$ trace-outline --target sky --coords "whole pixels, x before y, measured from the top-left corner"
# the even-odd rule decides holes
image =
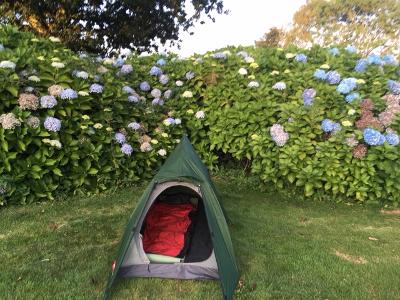
[[[188,56],[194,53],[202,54],[208,51],[224,47],[230,45],[254,45],[255,41],[260,39],[271,27],[284,27],[289,25],[295,12],[307,1],[305,0],[281,0],[277,1],[267,0],[224,0],[225,9],[231,10],[228,15],[215,15],[215,23],[205,17],[206,25],[196,24],[192,31],[195,33],[192,36],[185,32],[181,33],[180,38],[183,40],[180,51],[177,47],[165,48],[182,56]]]

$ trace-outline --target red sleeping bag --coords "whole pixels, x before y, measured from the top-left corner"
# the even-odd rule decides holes
[[[195,206],[191,204],[175,204],[159,203],[155,202],[151,207],[145,219],[145,228],[143,240],[144,252],[172,256],[177,256],[181,251],[184,246],[185,238],[185,234],[191,222],[189,215],[190,212],[195,209]]]

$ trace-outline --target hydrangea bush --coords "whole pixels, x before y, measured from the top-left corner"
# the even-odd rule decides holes
[[[179,141],[183,133],[187,133],[205,163],[212,168],[218,168],[219,158],[246,162],[252,173],[266,182],[282,188],[287,185],[296,186],[307,196],[324,196],[337,200],[343,199],[398,204],[400,200],[399,134],[400,130],[400,67],[395,57],[360,57],[354,47],[324,49],[317,46],[307,50],[294,48],[227,48],[184,59],[174,55],[159,55],[104,58],[74,53],[49,39],[39,39],[10,27],[0,27],[0,97],[0,203],[24,203],[53,198],[57,194],[95,193],[116,185],[129,184],[144,178],[150,178]]]

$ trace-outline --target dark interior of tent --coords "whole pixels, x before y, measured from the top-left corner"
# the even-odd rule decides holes
[[[146,253],[169,256],[179,258],[181,263],[189,263],[200,262],[208,259],[212,253],[213,247],[212,243],[203,201],[201,197],[195,191],[188,187],[181,185],[177,185],[168,188],[161,193],[155,200],[149,210],[145,218],[141,229],[141,233],[143,237],[143,247]]]

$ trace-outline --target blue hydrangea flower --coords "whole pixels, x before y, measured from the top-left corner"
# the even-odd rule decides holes
[[[324,132],[328,133],[333,131],[334,129],[334,125],[335,123],[329,119],[324,119],[321,123],[321,128]]]
[[[371,64],[381,65],[382,64],[382,60],[380,56],[375,54],[372,54],[367,57],[367,60],[370,65]]]
[[[285,82],[278,82],[273,85],[273,89],[279,90],[283,90],[286,89],[286,85]]]
[[[154,76],[158,76],[162,74],[163,73],[161,69],[159,67],[155,66],[153,66],[150,70],[150,75]]]
[[[42,96],[40,99],[40,103],[42,108],[52,108],[57,105],[57,101],[55,97],[53,96],[45,95],[47,96]]]
[[[400,93],[400,82],[392,80],[388,80],[388,87],[391,92],[392,93],[396,95],[399,95]]]
[[[352,77],[347,78],[343,79],[341,83],[345,84],[349,86],[351,90],[355,89],[357,85],[357,79]]]
[[[365,71],[368,65],[368,61],[365,59],[359,59],[356,64],[356,65],[354,69],[355,71],[361,73]]]
[[[334,56],[339,55],[340,53],[339,49],[336,47],[329,49],[329,53]]]
[[[299,55],[298,53],[295,57],[295,60],[299,62],[307,62],[307,56],[305,54],[301,53]]]
[[[159,78],[159,82],[164,85],[168,83],[169,81],[169,77],[166,75],[161,75]]]
[[[397,65],[398,63],[398,62],[395,57],[395,56],[391,54],[386,54],[388,55],[385,55],[382,59],[385,64],[393,65]]]
[[[140,127],[141,127],[139,123],[135,122],[130,122],[132,123],[129,123],[127,127],[131,129],[136,130],[140,129]]]
[[[138,97],[134,95],[130,95],[129,97],[128,95],[128,102],[134,103],[138,103],[139,102],[139,98]]]
[[[218,53],[213,54],[213,57],[217,59],[226,59],[227,57],[225,53],[221,52],[216,52]]]
[[[123,74],[128,74],[132,72],[133,70],[133,69],[132,65],[128,64],[124,64],[121,68],[120,72]]]
[[[121,147],[121,152],[126,155],[130,156],[132,154],[133,150],[132,146],[126,143],[124,143]]]
[[[185,75],[186,79],[189,80],[193,79],[195,77],[195,73],[192,71],[188,71]]]
[[[337,86],[336,90],[340,93],[343,94],[347,94],[351,92],[351,89],[347,84],[341,83]]]
[[[374,129],[370,128],[366,128],[363,132],[363,136],[364,140],[368,145],[372,145],[372,146],[376,145],[380,145],[384,143],[385,139],[385,137],[378,131]],[[382,138],[383,136],[383,140],[382,142]]]
[[[386,134],[385,138],[386,140],[389,144],[394,146],[399,144],[399,136],[397,134],[393,133],[390,133]]]
[[[130,94],[131,94],[135,91],[130,87],[128,86],[124,86],[122,89],[123,92]]]
[[[145,82],[140,83],[140,90],[143,91],[149,91],[151,88],[148,82],[144,81]]]
[[[125,143],[126,139],[125,135],[122,133],[119,132],[115,134],[115,140],[120,144],[121,144]]]
[[[357,48],[356,47],[352,45],[347,45],[349,46],[346,46],[345,50],[350,53],[355,53],[357,52]]]
[[[314,77],[318,79],[325,80],[327,75],[325,71],[320,69],[317,69],[314,73]]]
[[[49,131],[58,132],[61,128],[61,121],[59,119],[52,117],[46,117],[45,121],[44,122],[44,127]]]
[[[62,91],[60,95],[61,99],[74,99],[78,98],[78,93],[74,90],[70,88],[67,88]]]
[[[329,84],[336,84],[340,82],[341,78],[340,74],[336,71],[330,71],[326,73],[326,80],[327,80]]]
[[[158,60],[157,60],[156,64],[162,66],[166,64],[166,63],[165,59],[161,58]]]
[[[356,99],[360,98],[360,97],[359,93],[355,92],[354,92],[350,94],[349,94],[345,97],[345,101],[348,103],[350,103],[354,101]]]
[[[341,125],[340,124],[335,122],[333,125],[333,129],[332,132],[335,133],[341,130]]]
[[[89,92],[92,93],[102,93],[103,91],[103,86],[99,84],[95,83],[96,84],[92,84],[89,89]]]
[[[125,61],[123,58],[119,58],[114,62],[114,66],[121,67],[124,65]]]

